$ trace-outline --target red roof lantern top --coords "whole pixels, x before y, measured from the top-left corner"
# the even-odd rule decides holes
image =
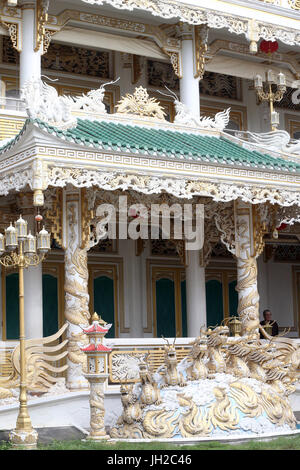
[[[110,352],[113,350],[109,348],[100,343],[99,342],[96,346],[94,343],[92,343],[87,346],[83,348],[79,348],[84,352],[95,352],[97,351]]]
[[[106,327],[101,327],[97,322],[93,322],[93,324],[89,327],[85,329],[83,329],[83,332],[87,334],[96,333],[102,333],[106,334],[109,330],[112,325],[108,323]]]
[[[272,41],[262,40],[260,44],[260,50],[265,53],[267,54],[271,54],[277,51],[279,46],[277,41]]]
[[[91,324],[88,328],[82,329],[85,334],[93,336],[93,335],[98,334],[102,336],[103,336],[108,332],[112,325],[105,322],[102,318],[98,316],[96,312],[95,312],[92,317],[92,326]]]

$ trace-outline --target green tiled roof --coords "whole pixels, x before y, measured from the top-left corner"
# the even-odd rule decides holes
[[[193,161],[235,166],[240,166],[272,170],[294,172],[300,172],[300,165],[292,161],[274,157],[257,151],[247,149],[223,136],[205,135],[193,133],[175,131],[164,128],[140,126],[109,121],[95,121],[84,119],[78,119],[76,127],[66,130],[60,130],[37,119],[33,120],[27,120],[24,127],[31,122],[53,135],[64,140],[85,146],[90,146],[105,150],[111,150],[176,159],[184,159]]]

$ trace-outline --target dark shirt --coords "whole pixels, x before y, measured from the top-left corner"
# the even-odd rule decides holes
[[[279,328],[277,322],[272,320],[271,319],[270,323],[272,326],[272,331],[271,336],[277,336],[279,332]],[[269,322],[267,322],[264,320],[259,323],[263,326]],[[260,332],[260,337],[261,339],[265,339],[265,337]]]

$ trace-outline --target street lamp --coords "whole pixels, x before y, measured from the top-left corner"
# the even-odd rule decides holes
[[[25,350],[25,332],[24,309],[24,269],[30,266],[36,266],[43,261],[46,254],[50,249],[50,235],[44,228],[35,236],[27,233],[27,222],[21,216],[14,224],[10,223],[10,225],[5,231],[5,237],[0,233],[0,264],[5,267],[18,267],[19,275],[19,309],[20,341],[20,381],[19,412],[15,430],[11,431],[9,438],[12,444],[17,445],[22,445],[28,448],[36,448],[38,434],[32,427],[31,421],[29,415],[27,405],[26,361]],[[9,251],[9,255],[4,253]]]
[[[274,102],[278,102],[281,101],[287,89],[285,75],[281,72],[278,74],[277,81],[272,70],[268,70],[266,73],[266,89],[265,91],[262,78],[259,74],[255,76],[254,85],[258,98],[262,101],[268,101],[270,105],[271,130],[275,132],[279,124],[279,115],[274,109]],[[276,91],[273,91],[272,85],[276,85],[277,87]]]

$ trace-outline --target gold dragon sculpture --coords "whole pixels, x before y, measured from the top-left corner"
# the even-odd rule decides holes
[[[140,363],[140,382],[135,385],[135,394],[132,385],[122,385],[121,390],[123,413],[111,432],[111,436],[121,439],[130,438],[148,438],[152,439],[167,438],[207,437],[219,432],[233,432],[253,426],[252,433],[263,432],[267,420],[271,429],[285,428],[296,430],[296,420],[287,397],[295,390],[295,383],[299,379],[300,349],[293,339],[282,337],[272,337],[261,341],[256,334],[248,334],[238,337],[230,337],[228,328],[225,324],[211,328],[201,328],[200,335],[192,342],[190,354],[178,364],[175,345],[176,337],[172,345],[166,338],[164,365],[159,367],[155,373],[150,373],[146,359]]]

